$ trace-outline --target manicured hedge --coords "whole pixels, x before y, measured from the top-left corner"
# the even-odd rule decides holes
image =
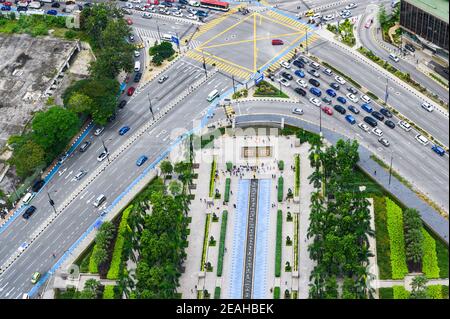
[[[231,171],[233,167],[233,163],[231,162],[226,162],[226,167],[227,171]]]
[[[409,299],[410,293],[403,287],[405,286],[393,286],[393,293],[394,299]]]
[[[299,265],[298,256],[298,241],[299,223],[299,214],[295,213],[297,214],[294,214],[294,259],[293,270],[296,272],[298,269],[298,263]]]
[[[209,186],[209,197],[213,197],[214,193],[214,187],[215,177],[216,165],[216,161],[214,157],[212,164],[211,165],[210,183]]]
[[[280,171],[283,171],[284,169],[284,162],[285,161],[282,160],[278,161],[278,167]]]
[[[390,240],[390,249],[391,253],[390,255],[392,271],[392,279],[403,279],[406,274],[408,273],[408,269],[406,263],[406,259],[404,242],[403,221],[403,213],[400,207],[389,198],[386,198],[387,222],[387,226],[389,234]],[[395,289],[394,294],[395,296]]]
[[[204,237],[202,254],[201,261],[201,269],[199,270],[204,271],[205,269],[206,255],[207,247],[208,249],[209,235],[209,229],[211,218],[211,214],[208,213],[206,216],[204,233]]]
[[[275,277],[280,277],[281,273],[281,267],[282,247],[282,221],[283,223],[282,215],[282,211],[278,210],[277,214],[277,218],[276,239],[276,245],[275,266]]]
[[[114,290],[115,286],[113,285],[106,285],[104,288],[103,295],[103,299],[115,299],[115,292]]]
[[[119,277],[120,270],[122,262],[123,250],[127,234],[130,230],[127,221],[128,217],[134,205],[129,205],[123,212],[120,224],[119,225],[118,233],[114,248],[112,259],[109,270],[107,274],[107,279],[113,280],[117,280]]]
[[[273,298],[276,299],[280,299],[280,287],[276,286],[278,287],[274,287],[273,294]]]
[[[277,192],[278,202],[282,202],[283,200],[283,188],[284,182],[283,177],[280,176],[278,179],[278,187]]]
[[[379,279],[392,279],[392,273],[390,257],[390,241],[387,226],[386,200],[384,196],[373,196],[374,202],[375,225],[375,229],[377,256],[377,262],[379,270]]]
[[[223,261],[225,245],[226,232],[227,224],[227,218],[228,212],[225,210],[222,214],[221,228],[220,233],[219,251],[218,254],[217,271],[217,275],[219,278],[222,274],[223,265]]]
[[[220,299],[221,291],[221,287],[215,287],[214,295],[214,299]]]
[[[226,178],[225,187],[224,201],[227,202],[229,202],[230,192],[230,188],[231,180],[230,178]]]
[[[386,287],[384,288],[379,288],[379,299],[394,299],[394,295],[393,288],[391,287]]]
[[[438,261],[436,251],[436,242],[432,236],[424,229],[422,227],[423,241],[422,245],[423,247],[422,268],[422,272],[426,275],[428,279],[435,279],[439,277],[440,270],[438,266]]]
[[[98,266],[96,262],[95,262],[93,257],[95,254],[96,249],[97,251],[97,244],[95,244],[91,254],[91,256],[89,260],[89,273],[98,273]]]
[[[445,299],[449,299],[449,286],[447,286],[443,285],[442,288],[442,298]]]
[[[430,285],[426,287],[428,297],[431,299],[442,299],[442,286],[440,285]]]
[[[294,192],[294,196],[299,196],[300,180],[300,159],[299,155],[296,155],[295,158],[295,177]]]
[[[439,239],[435,237],[436,246],[436,250],[438,261],[438,265],[440,269],[440,275],[439,273],[440,278],[449,278],[449,273],[448,275],[449,269],[449,259],[448,246],[447,246]]]

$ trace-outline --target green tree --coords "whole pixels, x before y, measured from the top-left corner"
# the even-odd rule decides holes
[[[99,297],[100,289],[100,282],[94,279],[88,279],[85,283],[84,289],[81,293],[78,298],[81,299],[96,299]]]
[[[419,212],[415,209],[411,209],[409,208],[404,211],[404,220],[403,218],[404,226],[405,248],[406,257],[409,262],[415,264],[418,269],[417,265],[420,265],[422,259],[423,253],[423,244],[422,221]]]
[[[182,190],[182,185],[181,187],[180,183],[175,180],[172,180],[169,185],[169,189],[172,195],[175,196],[180,194]]]
[[[410,295],[410,299],[428,299],[428,298],[426,290],[426,285],[428,281],[428,280],[425,275],[418,275],[420,276],[415,276],[412,280],[411,284],[411,288],[412,290]]]
[[[168,160],[161,162],[160,166],[161,170],[162,173],[166,175],[169,174],[171,174],[173,171],[173,166],[170,161],[166,161]]]
[[[324,299],[338,299],[338,287],[337,283],[336,278],[335,276],[331,276],[327,278],[326,277],[325,284]]]
[[[29,140],[21,145],[14,148],[13,155],[9,162],[15,166],[17,175],[22,178],[24,178],[32,174],[39,165],[45,164],[45,152],[42,147],[31,140]]]
[[[79,92],[76,92],[72,95],[71,95],[66,106],[71,110],[76,113],[83,113],[90,114],[92,111],[94,107],[94,103],[92,99],[88,96],[84,94]]]

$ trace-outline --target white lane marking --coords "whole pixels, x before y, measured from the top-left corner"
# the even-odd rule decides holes
[[[4,286],[0,288],[0,292],[2,292],[9,284],[9,282],[7,282]]]

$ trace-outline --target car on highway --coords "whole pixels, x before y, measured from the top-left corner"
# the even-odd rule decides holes
[[[432,112],[434,108],[433,107],[430,103],[426,102],[423,102],[421,105],[421,107],[429,112]]]
[[[296,70],[294,73],[295,75],[301,78],[304,78],[305,77],[305,73],[301,70]]]
[[[376,127],[372,129],[372,133],[377,136],[380,137],[384,134],[383,133],[382,130]]]
[[[361,105],[361,108],[365,111],[369,113],[370,113],[374,110],[373,109],[369,104],[365,103]]]
[[[59,8],[60,7],[60,3],[56,2],[53,2],[51,5],[51,7],[55,8]]]
[[[196,20],[197,21],[199,19],[198,16],[197,16],[194,14],[191,13],[187,15],[187,18],[192,20]]]
[[[395,62],[399,62],[399,60],[398,56],[392,53],[390,53],[389,56],[389,58]]]
[[[160,83],[160,84],[164,82],[168,79],[168,75],[164,75],[158,79],[158,83]]]
[[[341,114],[345,114],[346,112],[345,108],[342,106],[337,104],[332,107],[337,111],[337,112]]]
[[[290,69],[291,66],[289,62],[285,61],[283,61],[279,64],[282,64],[280,65],[286,69]]]
[[[390,118],[392,117],[392,113],[387,109],[385,108],[381,108],[380,111],[380,113],[384,115],[385,117]]]
[[[299,115],[303,115],[304,113],[303,109],[299,108],[294,108],[292,111],[293,114]]]
[[[384,117],[380,112],[374,111],[370,114],[374,117],[374,118],[380,121],[384,121]]]
[[[347,104],[345,103],[347,102],[345,98],[341,96],[339,96],[338,98],[337,96],[337,101],[343,104]]]
[[[329,96],[334,97],[336,97],[337,94],[336,93],[333,89],[327,89],[326,92]]]
[[[137,158],[136,165],[139,167],[145,163],[148,159],[149,158],[145,155],[141,155],[138,159]]]
[[[135,74],[134,81],[136,83],[138,83],[139,82],[141,78],[143,73],[142,72],[138,72]]]
[[[120,128],[118,132],[121,136],[127,133],[130,129],[130,127],[128,126],[122,126],[124,127]]]
[[[31,188],[34,193],[40,192],[39,191],[43,186],[45,183],[45,181],[41,179],[37,179],[39,180],[35,181]]]
[[[36,284],[39,280],[41,278],[41,274],[38,272],[34,272],[32,275],[31,279],[31,283],[34,284]]]
[[[133,87],[129,87],[127,91],[127,95],[130,96],[132,96],[135,91],[135,88]]]
[[[360,98],[366,103],[371,103],[371,99],[366,95],[361,95]]]
[[[273,44],[271,45],[282,45],[284,44],[283,40],[279,39],[272,39],[271,43]]]
[[[348,93],[347,95],[346,93],[346,96],[351,102],[356,103],[359,101],[359,98],[353,94],[352,93]]]
[[[388,140],[384,137],[380,137],[378,140],[383,146],[388,147],[389,147],[390,144]]]
[[[351,124],[352,125],[354,125],[356,122],[355,118],[351,115],[350,114],[345,116],[345,120]]]
[[[330,105],[332,102],[332,101],[329,97],[325,96],[322,98],[322,102],[323,102]]]
[[[306,96],[307,92],[301,88],[297,87],[293,90],[296,92],[296,93],[302,96]]]
[[[392,129],[396,128],[395,127],[395,123],[392,121],[388,119],[389,120],[387,120],[384,122],[386,126],[387,126]]]
[[[310,65],[313,69],[318,70],[320,69],[320,65],[316,62],[311,62]]]
[[[359,127],[366,132],[368,132],[370,130],[369,126],[367,126],[364,122],[363,124],[362,122],[358,124],[358,128]]]
[[[345,10],[349,10],[357,7],[357,4],[355,3],[349,3],[349,4],[345,6]]]
[[[80,146],[79,150],[80,152],[84,152],[88,149],[91,144],[91,142],[90,141],[86,141]]]
[[[106,200],[106,196],[102,194],[100,194],[96,199],[93,204],[94,207],[98,207],[101,206],[102,203]]]
[[[445,150],[441,147],[437,145],[433,145],[432,148],[433,151],[437,153],[437,154],[441,156],[445,155]]]
[[[330,21],[334,19],[335,18],[334,14],[327,14],[329,15],[325,15],[322,19],[325,21]]]
[[[120,109],[124,108],[127,103],[127,101],[125,100],[121,100],[118,105],[119,110]]]
[[[341,78],[343,77],[337,76],[335,78],[336,82],[342,85],[344,85],[346,83],[345,79]]]
[[[309,91],[314,95],[317,95],[315,96],[320,97],[322,93],[321,94],[321,90],[315,87],[311,87]]]
[[[288,80],[293,80],[293,77],[290,73],[286,72],[282,72],[281,75],[282,77]]]
[[[47,11],[46,14],[49,15],[57,15],[58,14],[57,10],[53,9],[51,9]]]
[[[358,108],[352,105],[350,105],[346,108],[348,108],[348,110],[355,114],[359,114],[360,112]]]
[[[425,146],[429,143],[428,139],[424,136],[420,134],[417,134],[415,137],[416,140],[420,143]]]
[[[413,46],[409,44],[405,44],[405,45],[404,47],[411,52],[413,52],[413,54],[416,50]]]
[[[290,82],[284,78],[279,78],[278,81],[284,86],[288,87],[290,86]]]
[[[316,70],[312,69],[311,69],[307,71],[308,73],[315,77],[319,78],[320,76],[320,75]]]
[[[132,25],[133,23],[133,22],[131,18],[127,18],[129,19],[126,19],[126,21],[128,25]]]
[[[295,66],[297,66],[299,68],[304,68],[305,64],[304,66],[304,63],[301,62],[303,61],[298,60],[294,60],[292,64]]]
[[[315,79],[310,78],[308,82],[312,85],[316,87],[319,87],[320,86],[320,82]]]
[[[152,17],[152,15],[150,13],[146,12],[145,11],[142,15],[143,18],[147,19],[151,19]]]
[[[412,128],[410,124],[404,121],[400,120],[398,123],[399,126],[406,131],[409,132]]]
[[[324,106],[323,108],[322,106],[322,111],[328,115],[330,115],[330,117],[333,113],[332,109],[330,107],[326,106]]]
[[[314,97],[312,97],[309,99],[310,103],[311,103],[316,106],[319,107],[321,106],[321,102],[318,98]]]
[[[87,174],[87,172],[83,170],[80,170],[74,177],[73,179],[76,181],[78,181]]]
[[[94,132],[95,137],[96,136],[100,136],[98,135],[102,134],[105,129],[105,127],[101,127],[97,128]]]
[[[135,57],[139,57],[140,55],[140,51],[136,50],[135,49],[134,54]]]
[[[350,86],[348,88],[347,86],[347,91],[354,95],[356,95],[358,93],[357,90]]]
[[[308,85],[305,80],[299,79],[295,82],[298,84],[298,85],[304,88],[307,88],[308,86]]]
[[[373,127],[376,127],[377,125],[377,121],[373,118],[369,116],[365,116],[363,120],[368,124]]]
[[[327,68],[323,70],[323,73],[329,76],[331,76],[333,73],[331,69],[330,69]]]
[[[1,6],[0,10],[3,11],[11,11],[11,7],[9,6],[4,5],[2,6]]]
[[[36,210],[37,210],[35,206],[29,206],[22,215],[23,218],[27,220],[34,214]]]
[[[97,158],[98,161],[101,162],[109,155],[109,152],[104,151],[103,150]]]
[[[338,84],[334,82],[332,82],[331,84],[330,82],[330,87],[336,90],[339,90],[340,88],[339,84]]]

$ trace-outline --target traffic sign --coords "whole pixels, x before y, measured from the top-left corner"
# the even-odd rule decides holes
[[[175,35],[172,35],[171,40],[171,42],[175,43],[178,47],[179,45],[179,41],[178,37],[174,36]]]
[[[255,80],[255,85],[256,85],[261,82],[264,78],[264,74],[262,73],[261,75],[256,78],[255,78],[254,82]]]

